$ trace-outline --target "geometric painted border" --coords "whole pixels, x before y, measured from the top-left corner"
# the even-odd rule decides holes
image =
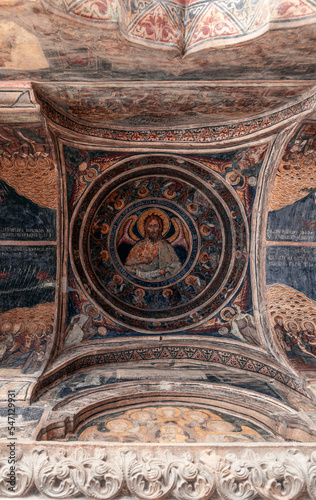
[[[58,125],[82,135],[124,142],[147,143],[160,143],[169,144],[184,143],[188,145],[199,144],[219,143],[224,141],[235,140],[263,132],[267,132],[272,128],[293,120],[296,116],[313,110],[316,102],[316,94],[307,97],[296,103],[277,111],[255,118],[233,123],[226,123],[219,125],[181,128],[157,129],[153,127],[149,130],[133,127],[129,129],[120,128],[98,127],[79,123],[64,114],[58,110],[51,104],[46,101],[44,96],[36,92],[37,96],[41,103],[42,112],[54,123]]]
[[[183,347],[175,345],[173,346],[145,347],[146,348],[129,348],[116,351],[84,355],[79,358],[69,362],[64,366],[56,370],[54,373],[48,374],[37,383],[33,394],[33,398],[37,398],[40,394],[55,382],[71,375],[81,369],[102,365],[133,362],[144,360],[160,360],[175,359],[179,360],[192,359],[212,364],[213,363],[219,364],[266,376],[275,380],[310,399],[311,397],[296,379],[264,363],[243,355],[231,353],[220,349],[190,346]]]

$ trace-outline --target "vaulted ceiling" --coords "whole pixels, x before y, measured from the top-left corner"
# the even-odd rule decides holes
[[[0,334],[1,382],[3,402],[8,389],[16,391],[20,434],[25,439],[52,440],[92,440],[156,442],[272,441],[315,440],[316,328],[315,265],[316,261],[316,119],[315,32],[316,6],[314,0],[266,2],[255,0],[203,2],[150,1],[140,2],[42,0],[17,3],[2,1],[0,25]]]

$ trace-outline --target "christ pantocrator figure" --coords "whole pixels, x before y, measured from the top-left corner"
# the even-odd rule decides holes
[[[163,229],[163,223],[160,216],[153,214],[146,218],[144,226],[144,238],[138,241],[131,249],[125,261],[125,267],[128,272],[133,275],[144,280],[157,281],[170,277],[176,274],[182,266],[177,254],[170,242],[164,239],[162,235]]]

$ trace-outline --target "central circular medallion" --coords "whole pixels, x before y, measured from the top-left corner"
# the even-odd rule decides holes
[[[74,271],[92,300],[118,323],[146,332],[166,332],[188,328],[201,323],[216,313],[230,298],[244,275],[247,258],[247,222],[240,202],[233,191],[220,176],[203,166],[174,158],[151,156],[146,158],[138,157],[117,166],[97,179],[77,209],[72,222],[72,256]]]
[[[168,286],[178,281],[190,271],[198,255],[199,241],[198,231],[193,219],[178,205],[166,200],[152,199],[135,202],[120,213],[114,222],[109,243],[110,254],[117,269],[121,274],[132,282],[141,287],[154,288]]]

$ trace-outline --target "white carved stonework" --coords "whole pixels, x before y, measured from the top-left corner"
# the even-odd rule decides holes
[[[109,500],[132,498],[146,500],[170,499],[185,500],[204,500],[221,498],[227,500],[281,500],[316,499],[316,451],[314,445],[286,444],[256,446],[248,445],[246,453],[241,445],[190,446],[184,445],[135,445],[78,445],[74,443],[64,443],[62,449],[56,444],[46,443],[40,446],[35,443],[21,443],[16,449],[15,477],[17,482],[12,491],[8,489],[9,467],[7,446],[3,443],[1,448],[0,471],[0,498],[54,498],[63,499],[76,498]]]

